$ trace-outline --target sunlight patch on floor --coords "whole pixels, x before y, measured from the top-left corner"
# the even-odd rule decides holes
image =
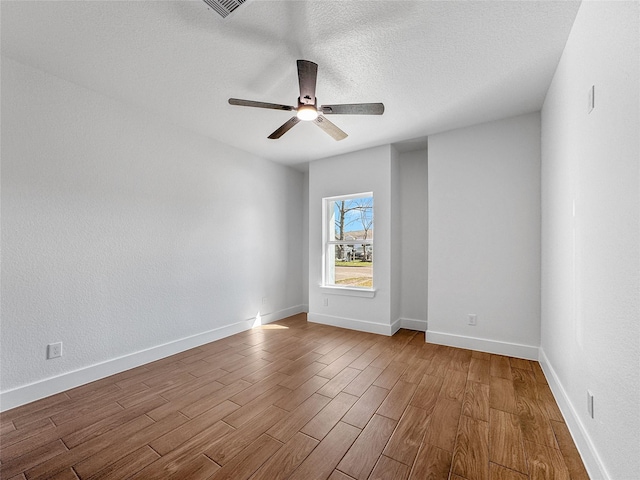
[[[286,329],[290,328],[282,325],[272,324],[268,324],[262,325],[262,318],[260,312],[257,312],[254,322],[252,326],[252,329],[259,328],[263,330],[269,330],[274,329],[272,330],[281,329]]]

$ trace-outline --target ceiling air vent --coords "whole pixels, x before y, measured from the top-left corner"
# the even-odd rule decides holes
[[[203,0],[207,5],[224,18],[225,18],[237,9],[237,8],[248,0]]]

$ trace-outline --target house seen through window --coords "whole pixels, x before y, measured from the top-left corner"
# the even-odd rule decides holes
[[[373,249],[374,233],[373,194],[368,193],[327,198],[324,199],[324,246],[325,250],[324,259],[324,286],[346,287],[369,289],[373,289]]]

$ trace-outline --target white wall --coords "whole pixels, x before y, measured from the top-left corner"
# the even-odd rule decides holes
[[[427,341],[536,359],[540,337],[540,115],[534,113],[429,136],[428,180],[429,188],[428,323]],[[467,314],[477,314],[477,326],[467,326]]]
[[[392,333],[391,306],[391,146],[387,145],[311,162],[309,172],[309,320],[343,327],[384,334]],[[331,294],[329,290],[321,288],[322,276],[322,198],[356,193],[374,192],[374,256],[373,277],[375,296],[371,298]],[[323,305],[323,298],[328,298],[328,306]]]
[[[541,361],[592,478],[631,479],[640,476],[640,262],[639,107],[640,10],[638,2],[599,2],[583,1],[542,109],[542,320]],[[595,419],[587,414],[587,388],[594,394]],[[595,109],[589,114],[587,108],[588,89],[595,84]]]
[[[302,292],[304,308],[304,311],[308,312],[309,298],[309,284],[308,280],[309,276],[309,204],[309,173],[308,171],[303,174],[303,189],[302,193],[303,197],[302,202],[302,231],[301,244],[303,252],[302,267]]]
[[[302,174],[199,136],[76,85],[2,57],[2,308],[1,371],[2,409],[7,408],[246,328],[259,310],[269,320],[302,310]],[[47,343],[63,341],[63,358],[45,360]]]
[[[392,323],[399,323],[401,316],[402,267],[402,225],[405,219],[401,207],[401,191],[400,156],[396,148],[390,145],[390,207],[391,211],[390,218],[390,280],[391,292],[390,319]]]
[[[427,150],[423,149],[411,152],[401,153],[399,158],[400,172],[400,209],[402,217],[401,226],[401,249],[400,314],[403,326],[424,331],[426,327],[427,317],[427,277],[428,255],[428,209]]]

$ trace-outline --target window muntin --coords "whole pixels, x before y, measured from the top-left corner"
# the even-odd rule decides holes
[[[373,193],[370,192],[324,199],[324,224],[323,228],[324,238],[324,263],[323,286],[365,289],[373,289],[373,250],[374,228],[374,212]]]

